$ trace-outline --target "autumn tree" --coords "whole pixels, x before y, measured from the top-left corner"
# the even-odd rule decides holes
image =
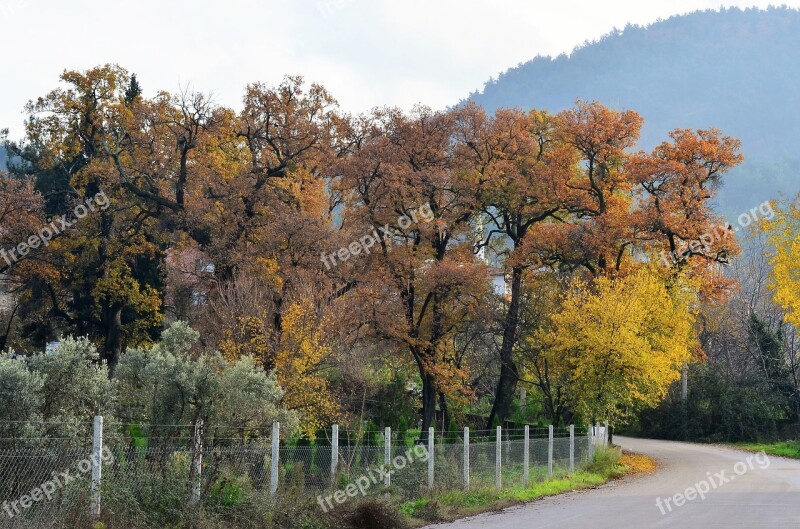
[[[351,132],[351,141],[336,167],[338,175],[337,188],[347,207],[344,222],[354,236],[371,237],[374,243],[362,258],[353,257],[353,263],[339,263],[341,267],[352,266],[359,287],[352,294],[377,338],[405,345],[418,370],[422,386],[422,428],[424,437],[433,422],[438,401],[447,416],[447,397],[464,389],[464,373],[455,362],[450,339],[465,322],[474,317],[488,287],[485,270],[474,258],[470,221],[475,211],[475,192],[459,172],[452,147],[456,121],[454,112],[436,113],[424,107],[407,116],[393,110],[377,111],[369,118],[357,122]]]
[[[30,171],[40,182],[56,173],[60,174],[60,200],[50,203],[50,207],[68,207],[60,211],[48,210],[54,217],[64,217],[70,223],[49,246],[49,267],[30,280],[30,288],[46,301],[49,314],[63,322],[76,334],[92,336],[101,342],[101,356],[107,360],[112,374],[124,346],[150,342],[161,324],[159,285],[157,265],[163,247],[152,227],[152,216],[131,198],[111,175],[111,162],[106,152],[107,136],[121,126],[131,113],[123,97],[129,83],[128,72],[116,66],[107,65],[82,72],[68,71],[61,76],[67,88],[59,88],[28,104],[27,110],[31,115],[26,127],[26,141],[17,149],[28,163],[22,170]]]
[[[686,267],[701,278],[705,295],[713,296],[729,285],[715,265],[725,263],[739,250],[732,234],[712,211],[714,191],[726,171],[740,162],[739,143],[715,130],[703,131],[678,130],[670,134],[672,142],[665,142],[648,154],[633,152],[643,121],[634,111],[616,112],[596,102],[587,103],[579,101],[575,108],[566,110],[551,119],[545,114],[534,112],[530,116],[538,125],[529,129],[540,153],[550,153],[549,159],[537,155],[539,171],[527,169],[536,185],[512,188],[503,195],[512,197],[525,207],[539,214],[529,225],[524,211],[511,211],[510,222],[502,216],[504,227],[490,213],[509,209],[501,202],[494,199],[488,212],[495,223],[504,228],[496,230],[510,241],[517,272],[511,274],[511,300],[504,329],[503,350],[505,354],[493,413],[505,418],[514,386],[513,339],[507,340],[519,309],[513,306],[525,267],[546,267],[577,272],[583,270],[590,277],[614,277],[635,271],[647,259],[659,259],[661,255],[680,256],[665,262],[677,272]],[[506,178],[514,173],[505,167],[502,173]],[[508,133],[500,138],[514,137]],[[504,384],[503,369],[508,382]]]
[[[668,266],[678,270],[687,269],[700,278],[704,297],[713,298],[724,294],[731,284],[720,272],[720,266],[729,264],[740,251],[733,228],[714,212],[712,204],[725,173],[744,159],[739,152],[740,142],[714,129],[693,131],[686,129],[679,129],[670,133],[670,141],[663,142],[648,155],[638,154],[630,162],[632,178],[637,185],[636,194],[638,208],[634,213],[633,223],[637,241],[642,241],[644,251]]]
[[[571,192],[563,203],[563,214],[558,222],[538,227],[536,235],[527,239],[527,253],[546,264],[582,268],[595,277],[620,270],[629,256],[634,239],[632,216],[634,183],[627,169],[628,150],[636,145],[643,119],[633,111],[618,112],[607,108],[597,102],[587,103],[579,101],[575,108],[566,110],[557,115],[554,135],[561,142],[571,147],[576,157],[576,170],[565,185]]]
[[[507,418],[519,376],[515,358],[515,350],[519,337],[520,315],[524,301],[523,279],[525,271],[535,263],[524,254],[524,241],[537,224],[553,219],[555,214],[563,209],[569,190],[566,186],[575,170],[576,154],[554,137],[554,120],[546,112],[534,111],[527,114],[518,110],[501,110],[489,118],[481,108],[469,105],[460,115],[460,126],[457,131],[462,177],[471,184],[477,197],[481,227],[478,234],[478,248],[490,247],[495,250],[491,255],[504,266],[508,276],[510,294],[502,321],[502,339],[499,349],[500,371],[492,409],[488,418],[487,428]],[[500,238],[502,242],[493,246],[495,238]]]
[[[541,397],[544,414],[552,424],[571,424],[576,416],[569,402],[562,359],[551,355],[543,342],[534,338],[552,331],[551,315],[559,311],[564,296],[572,283],[571,274],[550,270],[527,271],[523,287],[525,291],[525,302],[522,308],[518,349],[515,355],[519,368],[520,381],[525,387],[536,389]]]
[[[567,417],[558,382],[578,368],[544,355],[545,349],[577,354],[578,347],[523,340],[531,334],[544,340],[544,309],[533,288],[555,293],[553,278],[589,285],[564,314],[619,301],[616,289],[653,293],[639,270],[664,255],[674,278],[695,277],[708,300],[728,286],[718,271],[738,250],[729,229],[720,228],[709,204],[724,172],[741,161],[738,142],[715,131],[678,130],[650,153],[634,152],[643,120],[638,114],[583,102],[559,114],[502,109],[490,116],[473,104],[438,113],[421,106],[409,114],[387,108],[356,117],[339,114],[335,99],[321,86],[290,76],[275,86],[256,83],[246,87],[240,112],[220,105],[204,93],[187,90],[144,97],[138,80],[116,65],[62,74],[63,86],[30,103],[25,141],[10,144],[14,177],[30,174],[33,180],[11,179],[0,181],[0,211],[4,241],[11,248],[49,216],[68,214],[91,198],[106,197],[105,205],[78,219],[44,247],[4,266],[18,303],[7,322],[6,341],[14,319],[37,346],[62,331],[90,336],[113,371],[125,347],[145,348],[158,337],[164,320],[188,319],[199,330],[204,351],[220,350],[228,363],[250,358],[287,388],[281,404],[304,413],[308,432],[340,413],[327,373],[355,347],[407,352],[404,367],[420,374],[424,432],[440,409],[447,423],[455,408],[471,399],[470,372],[485,350],[494,353],[479,370],[497,369],[490,426],[507,419],[521,375],[534,380],[548,395],[551,415]],[[489,267],[500,269],[508,278],[509,296],[491,296]],[[578,324],[564,317],[547,322],[552,330]]]
[[[538,338],[546,347],[552,368],[562,377],[572,407],[588,421],[607,420],[613,424],[623,422],[643,406],[655,405],[664,397],[670,385],[680,377],[681,366],[690,358],[697,343],[693,327],[692,303],[696,297],[690,283],[678,283],[652,265],[615,280],[600,276],[590,285],[574,285],[559,311],[552,315],[552,329]]]
[[[593,276],[614,275],[635,267],[640,255],[647,254],[656,259],[667,253],[669,265],[696,262],[725,264],[738,250],[732,234],[713,212],[712,201],[726,171],[740,163],[739,142],[714,130],[697,130],[679,129],[670,134],[671,141],[662,143],[650,153],[633,152],[643,121],[634,111],[616,112],[596,102],[588,103],[578,101],[576,108],[564,111],[556,116],[556,137],[574,149],[578,156],[577,170],[566,186],[572,191],[565,202],[561,222],[542,227],[536,237],[529,238],[530,252],[545,262],[583,268]]]
[[[0,172],[0,289],[6,298],[0,309],[2,316],[0,323],[0,349],[4,349],[14,341],[14,329],[18,323],[25,325],[35,322],[44,324],[43,320],[36,318],[38,304],[25,288],[26,282],[31,276],[36,276],[43,267],[47,268],[47,261],[42,254],[34,251],[24,251],[24,255],[18,249],[18,244],[32,242],[39,247],[36,230],[45,225],[44,198],[35,188],[35,182],[29,178],[15,178]]]

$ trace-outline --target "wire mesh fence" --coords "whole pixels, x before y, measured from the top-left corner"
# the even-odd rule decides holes
[[[532,428],[486,432],[433,432],[415,444],[389,430],[354,436],[335,427],[327,438],[313,441],[280,440],[279,428],[255,432],[221,428],[207,430],[194,425],[101,424],[99,431],[70,438],[23,436],[0,439],[0,529],[79,527],[98,518],[111,522],[107,527],[155,527],[170,519],[179,519],[189,504],[213,516],[231,517],[248,505],[268,505],[275,498],[288,495],[318,499],[331,505],[345,498],[387,493],[402,499],[413,499],[435,492],[489,487],[516,488],[585,467],[595,446],[607,442],[603,428],[577,429]]]

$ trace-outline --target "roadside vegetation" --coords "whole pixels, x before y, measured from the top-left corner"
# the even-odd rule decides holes
[[[793,440],[768,443],[735,443],[731,446],[754,452],[764,452],[769,455],[796,459],[800,459],[800,442]]]
[[[688,394],[684,403],[680,384],[673,385],[661,404],[640,412],[627,433],[649,437],[717,443],[740,443],[757,446],[762,443],[777,455],[793,456],[800,433],[800,348],[797,331],[800,320],[800,243],[800,209],[796,198],[785,202],[773,202],[764,216],[746,231],[742,255],[725,271],[737,287],[724,302],[703,307],[698,322],[703,327],[699,337],[703,357],[690,362],[687,369]]]
[[[499,492],[492,488],[483,488],[467,491],[452,491],[403,503],[399,509],[411,527],[419,527],[431,523],[450,521],[537,500],[546,497],[596,487],[628,474],[643,472],[652,472],[655,468],[655,462],[648,457],[635,454],[624,453],[617,447],[607,448],[596,451],[595,460],[584,470],[572,474],[563,473],[542,481],[531,484],[529,488],[519,487],[505,489]]]
[[[517,487],[504,489],[499,492],[490,487],[480,487],[465,491],[449,491],[421,496],[411,500],[404,500],[399,497],[378,495],[345,503],[324,514],[313,501],[290,497],[282,498],[269,510],[271,514],[264,519],[269,529],[412,529],[435,523],[445,522],[526,503],[550,496],[597,487],[625,475],[653,471],[656,463],[645,456],[623,452],[617,447],[597,450],[595,460],[583,470],[573,473],[561,472],[548,479],[532,483],[529,488]]]
[[[622,452],[616,447],[597,450],[595,461],[584,470],[572,474],[562,473],[551,478],[531,484],[528,488],[519,487],[505,489],[499,492],[492,488],[477,488],[467,491],[450,491],[423,496],[412,500],[400,501],[393,498],[370,498],[341,505],[326,514],[322,513],[316,504],[284,500],[276,506],[276,515],[270,528],[291,529],[412,529],[435,523],[445,522],[526,503],[550,496],[596,487],[627,474],[653,471],[654,463],[646,457]]]

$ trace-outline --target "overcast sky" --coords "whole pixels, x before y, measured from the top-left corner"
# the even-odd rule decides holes
[[[381,105],[396,105],[406,108],[421,101],[435,108],[447,107],[481,86],[489,78],[538,54],[556,55],[629,23],[644,24],[693,10],[731,6],[768,6],[768,1],[672,0],[299,0],[230,0],[214,2],[206,0],[0,0],[0,40],[4,52],[0,76],[0,128],[9,127],[14,138],[22,133],[24,102],[54,89],[61,71],[115,62],[136,73],[148,96],[161,89],[173,91],[190,83],[193,89],[214,93],[216,102],[238,108],[245,84],[256,81],[276,84],[285,74],[299,74],[324,84],[346,110],[357,112]],[[784,2],[799,7],[800,0]]]

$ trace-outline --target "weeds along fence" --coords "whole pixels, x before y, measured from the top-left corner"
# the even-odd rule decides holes
[[[261,430],[195,425],[150,425],[115,423],[105,424],[101,416],[90,422],[66,425],[55,423],[0,423],[0,502],[0,528],[76,528],[102,521],[105,527],[155,527],[179,520],[189,511],[257,528],[272,504],[286,496],[317,502],[324,510],[356,496],[387,494],[404,501],[447,490],[524,487],[552,476],[563,475],[583,468],[592,459],[595,448],[608,443],[606,427],[497,429],[490,431],[435,432],[432,428],[423,442],[390,430],[369,433],[341,430],[335,425],[326,431],[326,436],[313,442],[281,439],[280,424]],[[51,434],[66,431],[75,433],[66,437]]]

